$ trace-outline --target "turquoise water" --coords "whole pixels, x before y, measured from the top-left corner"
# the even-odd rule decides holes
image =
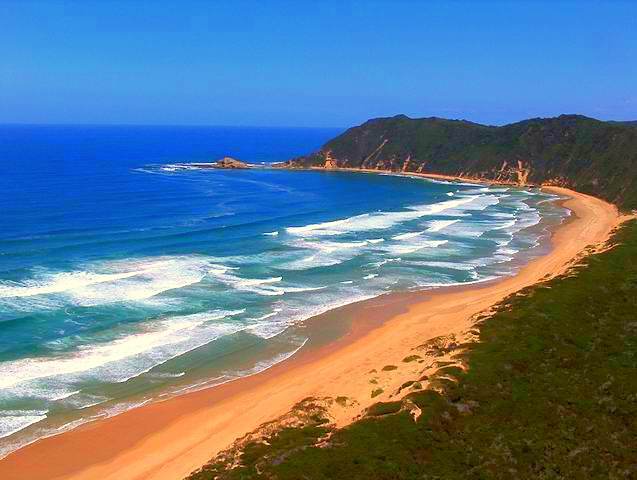
[[[561,222],[567,212],[554,202],[555,197],[535,191],[435,181],[403,176],[321,172],[297,172],[263,169],[244,171],[201,170],[187,165],[228,155],[263,164],[310,152],[337,132],[333,130],[283,129],[132,127],[0,127],[0,160],[2,164],[0,234],[0,455],[34,439],[70,428],[90,418],[114,414],[155,398],[212,385],[257,372],[292,355],[308,341],[292,327],[314,315],[341,305],[388,292],[479,282],[512,274],[522,261],[546,251],[549,228]]]

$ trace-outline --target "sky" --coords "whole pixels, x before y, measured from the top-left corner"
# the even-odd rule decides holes
[[[425,1],[194,1],[58,1],[0,0],[0,123],[136,124],[348,127],[372,118],[402,113],[414,117],[462,118],[488,124],[503,124],[527,118],[572,113],[617,120],[637,119],[637,1]]]

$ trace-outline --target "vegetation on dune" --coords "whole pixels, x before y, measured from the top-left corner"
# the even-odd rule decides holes
[[[444,368],[445,379],[452,373],[458,382],[439,379],[437,385],[445,385],[440,394],[431,390],[412,391],[400,401],[378,403],[369,409],[365,418],[342,430],[332,430],[318,414],[302,427],[279,430],[265,440],[248,444],[234,469],[214,461],[192,475],[189,480],[230,479],[456,479],[506,479],[515,478],[546,479],[637,478],[637,297],[637,221],[631,221],[613,237],[614,248],[588,257],[568,275],[529,288],[507,299],[492,315],[478,324],[480,341],[469,345],[463,354],[471,367],[467,370]]]
[[[368,409],[367,414],[369,416],[379,416],[391,414],[399,412],[402,408],[402,401],[394,401],[392,402],[380,402],[373,405]]]
[[[372,398],[376,397],[384,392],[384,389],[380,388],[378,388],[373,390],[372,390],[371,394],[371,398]]]
[[[407,363],[420,360],[423,357],[413,354],[415,355],[410,355],[406,357],[402,360],[403,362]]]
[[[567,187],[606,199],[626,209],[637,208],[637,176],[633,175],[637,168],[637,130],[633,122],[605,122],[579,115],[564,115],[554,118],[537,118],[499,127],[482,125],[465,121],[436,118],[411,119],[403,114],[394,117],[373,119],[359,126],[351,128],[341,135],[328,142],[318,152],[288,161],[289,167],[307,167],[318,166],[377,169],[385,169],[397,171],[435,173],[525,184],[548,183]]]

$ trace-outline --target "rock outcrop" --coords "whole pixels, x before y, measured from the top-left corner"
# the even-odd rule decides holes
[[[225,157],[215,162],[217,163],[212,164],[213,168],[230,169],[243,169],[252,168],[248,164],[239,160],[235,159],[231,157]]]

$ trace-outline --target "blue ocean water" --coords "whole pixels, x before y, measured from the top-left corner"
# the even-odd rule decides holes
[[[0,141],[0,455],[40,436],[54,433],[100,415],[110,415],[160,396],[229,380],[258,371],[293,354],[308,340],[292,331],[298,322],[334,307],[387,292],[483,281],[513,273],[522,261],[545,251],[549,230],[568,213],[554,202],[555,197],[536,191],[436,181],[404,176],[260,169],[235,171],[194,168],[187,163],[209,162],[227,154],[260,165],[311,152],[340,131],[327,129],[274,129],[193,127],[1,126]]]

